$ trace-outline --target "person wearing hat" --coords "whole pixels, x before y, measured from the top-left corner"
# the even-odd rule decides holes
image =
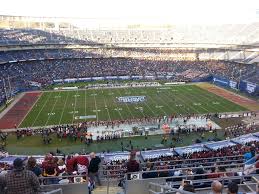
[[[13,163],[13,170],[9,171],[5,176],[5,181],[6,193],[9,194],[33,194],[37,194],[40,190],[40,185],[39,181],[37,177],[32,171],[27,170],[26,171],[24,167],[23,160],[20,158],[16,158]]]

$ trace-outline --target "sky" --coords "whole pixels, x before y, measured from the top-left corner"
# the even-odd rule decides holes
[[[44,16],[47,17],[69,17],[94,18],[107,23],[109,21],[125,22],[162,23],[180,23],[189,24],[204,23],[208,24],[227,23],[248,23],[253,22],[259,19],[259,16],[256,16],[256,12],[259,8],[259,0],[0,0],[0,15]]]

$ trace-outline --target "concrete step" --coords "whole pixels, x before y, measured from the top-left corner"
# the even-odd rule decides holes
[[[93,194],[107,194],[107,186],[98,186],[94,189]],[[109,194],[123,194],[123,192],[122,188],[118,187],[109,187]]]

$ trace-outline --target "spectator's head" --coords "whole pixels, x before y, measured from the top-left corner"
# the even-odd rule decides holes
[[[28,169],[31,169],[35,167],[36,165],[36,159],[34,157],[30,157],[28,160],[27,165]]]
[[[20,158],[16,158],[13,163],[13,166],[14,170],[19,171],[23,170],[24,168],[23,160]]]
[[[60,166],[63,166],[64,165],[64,161],[61,159],[59,159],[57,163],[59,167]]]
[[[216,180],[217,181],[213,181],[211,186],[212,188],[213,193],[216,194],[221,194],[223,189],[223,185],[218,181]]]
[[[183,187],[183,190],[186,191],[192,192],[195,193],[195,190],[193,185],[189,184],[185,184]]]
[[[94,156],[96,156],[94,152],[92,152],[90,154],[90,158],[92,159],[96,157]]]
[[[134,151],[133,150],[130,154],[130,156],[129,160],[135,160],[136,156],[136,152]]]
[[[237,194],[238,192],[238,184],[234,182],[230,182],[228,185],[228,194]]]

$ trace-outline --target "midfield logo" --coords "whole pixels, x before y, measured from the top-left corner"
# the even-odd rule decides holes
[[[135,103],[144,102],[146,100],[146,96],[124,96],[122,97],[116,97],[118,101],[118,102],[123,103]]]

